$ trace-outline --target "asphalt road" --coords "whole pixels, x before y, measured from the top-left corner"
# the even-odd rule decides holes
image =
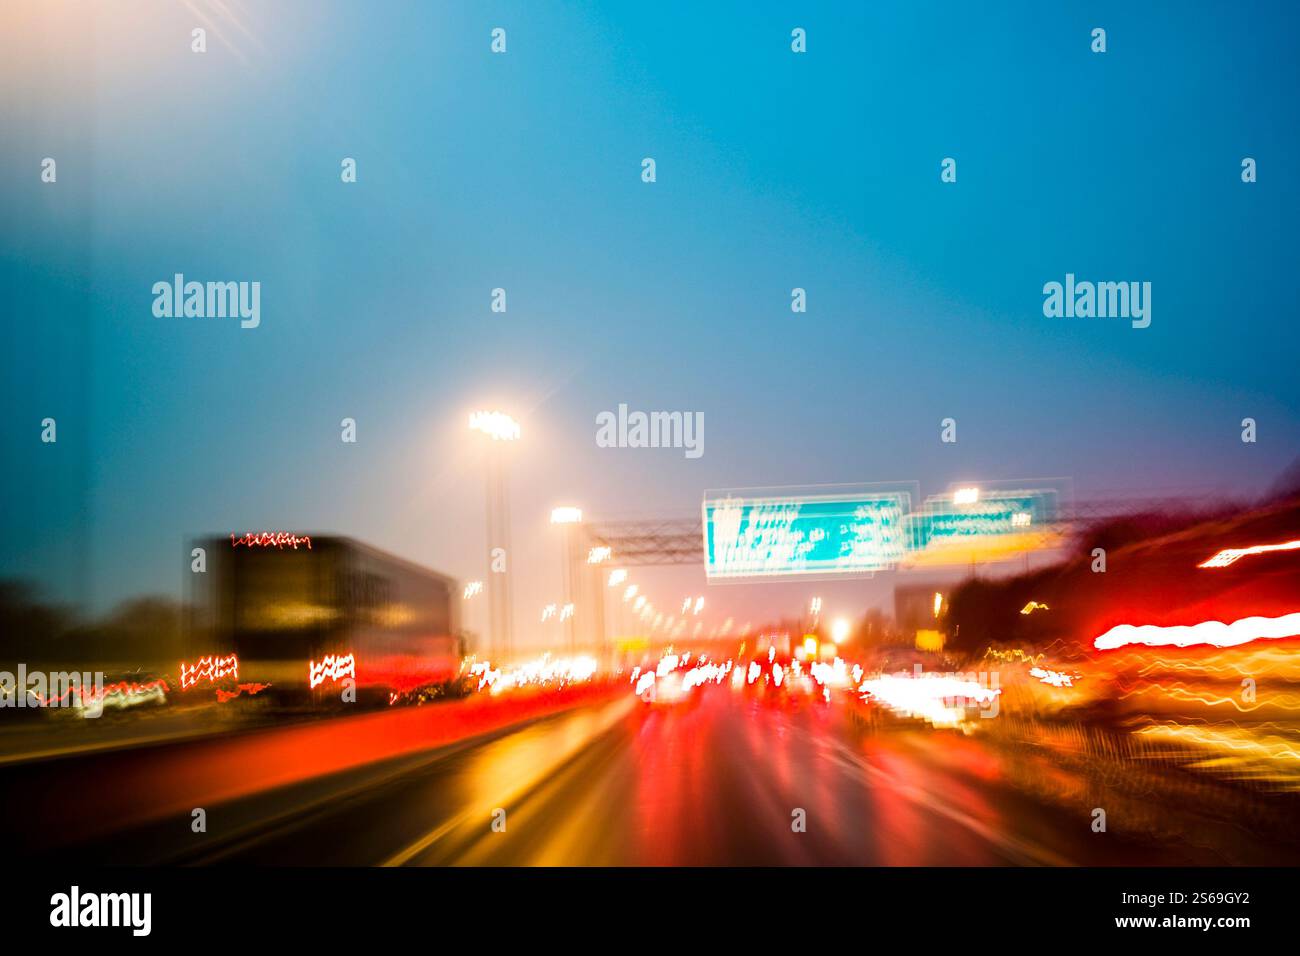
[[[322,865],[755,865],[808,864],[940,865],[1174,863],[1202,862],[1181,847],[1092,832],[1089,801],[1045,800],[1023,787],[1024,763],[1047,757],[1019,755],[1014,768],[979,740],[910,723],[865,729],[844,707],[765,700],[717,686],[673,705],[646,705],[630,695],[539,720],[464,744],[247,798],[208,811],[207,833],[191,834],[187,821],[171,820],[122,834],[87,849],[92,859],[146,863],[232,863]]]
[[[447,746],[259,792],[206,808],[206,831],[195,834],[187,814],[114,831],[99,839],[49,851],[71,852],[87,862],[306,865],[1071,865],[1133,865],[1285,862],[1295,851],[1262,834],[1198,815],[1195,800],[1165,801],[1144,777],[1136,794],[1124,795],[1127,772],[1070,761],[1042,747],[998,745],[990,736],[932,729],[917,720],[864,723],[852,707],[807,698],[769,697],[719,686],[699,689],[688,700],[650,705],[626,693]],[[1093,831],[1093,809],[1100,802],[1111,816],[1106,833]],[[25,788],[39,786],[40,764],[22,770]],[[111,775],[111,766],[97,764],[84,779]],[[137,752],[112,759],[177,759]],[[87,791],[86,813],[94,813],[93,785]],[[45,821],[45,833],[57,834],[59,821]]]

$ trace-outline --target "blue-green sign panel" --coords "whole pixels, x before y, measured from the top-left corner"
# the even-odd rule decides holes
[[[911,509],[911,494],[901,491],[872,493],[863,496],[727,497],[709,498],[704,501],[704,539],[706,575],[711,579],[866,573],[894,566],[904,555],[907,534],[903,519]]]
[[[921,550],[930,544],[957,539],[995,536],[1043,530],[1057,518],[1057,494],[1053,491],[982,492],[975,502],[958,503],[950,496],[941,496],[926,500],[921,511],[908,517],[908,549]]]
[[[710,580],[792,576],[870,573],[896,566],[909,552],[921,552],[932,546],[1048,529],[1057,520],[1058,494],[1056,490],[1020,490],[972,489],[970,496],[959,493],[930,497],[916,513],[911,510],[912,495],[906,491],[869,491],[859,495],[749,496],[742,492],[714,494],[704,501],[704,542],[706,574]]]

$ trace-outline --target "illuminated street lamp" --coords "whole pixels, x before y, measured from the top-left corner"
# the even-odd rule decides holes
[[[503,441],[519,440],[521,433],[520,425],[507,414],[496,411],[476,411],[469,416],[469,429],[481,432],[494,440]]]
[[[463,599],[467,600],[476,596],[483,592],[483,582],[475,580],[467,583],[464,588],[463,593]]]
[[[569,524],[580,523],[582,520],[582,513],[581,508],[567,506],[554,508],[551,513],[551,524]]]
[[[627,571],[624,569],[616,569],[609,574],[608,587],[615,587],[623,583],[627,578]]]

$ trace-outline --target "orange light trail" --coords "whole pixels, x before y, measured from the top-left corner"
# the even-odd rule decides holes
[[[1241,703],[1236,697],[1198,693],[1181,685],[1166,686],[1160,683],[1154,683],[1124,691],[1117,699],[1123,701],[1138,696],[1154,693],[1160,693],[1170,699],[1199,704],[1209,707],[1217,707],[1224,704],[1230,705],[1240,713],[1248,714],[1265,707],[1265,703],[1253,703],[1248,706]],[[1293,712],[1300,711],[1300,696],[1285,694],[1273,694],[1267,698],[1267,708]]]
[[[1184,647],[1203,645],[1218,647],[1233,647],[1259,640],[1269,640],[1300,636],[1300,612],[1274,618],[1258,617],[1243,618],[1228,624],[1218,621],[1208,621],[1189,626],[1121,625],[1112,628],[1094,640],[1094,647],[1100,650],[1109,650],[1135,644]]]
[[[1031,656],[1019,648],[1004,650],[996,649],[989,645],[983,657],[1005,662],[1016,662],[1036,665],[1047,655],[1043,652]]]
[[[1300,539],[1278,544],[1260,545],[1238,549],[1223,549],[1197,567],[1202,568],[1220,568],[1230,566],[1242,557],[1258,554],[1282,551],[1287,551],[1300,549]]]

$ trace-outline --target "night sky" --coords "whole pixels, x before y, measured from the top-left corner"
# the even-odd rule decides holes
[[[1078,498],[1261,493],[1299,450],[1296,313],[1297,11],[1291,4],[812,4],[579,4],[220,3],[132,5],[6,4],[0,50],[0,278],[5,315],[3,575],[35,579],[51,594],[98,610],[141,592],[181,596],[188,534],[262,529],[345,533],[465,579],[483,576],[483,462],[465,419],[474,408],[503,408],[523,425],[512,466],[516,630],[527,632],[542,604],[559,598],[559,540],[546,521],[553,505],[578,504],[590,517],[695,515],[704,489],[912,480],[928,495],[961,480],[1068,477]],[[154,317],[151,286],[179,272],[194,280],[261,282],[261,327],[241,330],[237,319]],[[618,407],[704,413],[704,453],[596,447],[595,417]],[[1092,281],[1150,281],[1153,322],[1043,317],[1043,285],[1068,274]],[[744,616],[801,607],[810,585],[709,588],[711,610]],[[666,609],[705,588],[701,567],[644,575]],[[895,575],[833,589],[832,612],[886,600]],[[190,52],[192,27],[208,26],[208,52]],[[939,442],[942,418],[958,420],[958,443]],[[1242,158],[1258,160],[1258,183],[1241,182]],[[357,183],[340,182],[342,158],[357,159]],[[807,54],[791,53],[792,28],[807,30]],[[357,420],[357,444],[339,441],[344,417]],[[790,311],[792,288],[807,289],[807,313]],[[1246,416],[1258,420],[1258,443],[1239,440]],[[507,53],[491,53],[491,29],[507,30]],[[57,444],[39,441],[45,417],[57,419]],[[42,158],[57,159],[57,183],[41,182]],[[1106,28],[1107,52],[1090,52],[1092,28]],[[943,158],[957,160],[957,183],[940,182]],[[489,309],[495,287],[507,289],[507,313]],[[657,182],[642,182],[642,158],[655,158]]]

